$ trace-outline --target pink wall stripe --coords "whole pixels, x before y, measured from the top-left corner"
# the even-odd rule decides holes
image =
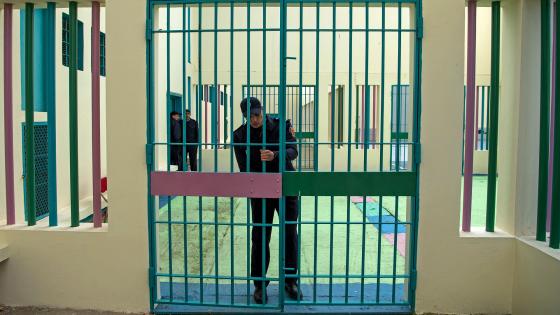
[[[5,150],[5,165],[6,199],[7,224],[11,225],[15,224],[14,180],[13,140],[13,99],[12,95],[13,91],[12,72],[12,22],[13,8],[12,4],[4,4],[4,49],[3,53],[4,57],[4,119]]]
[[[547,232],[550,232],[551,222],[552,200],[553,187],[552,182],[553,182],[554,154],[554,145],[555,147],[554,138],[555,116],[555,102],[556,94],[555,96],[556,66],[556,51],[557,47],[556,36],[556,27],[557,19],[556,6],[556,2],[554,2],[553,7],[553,30],[552,59],[551,98],[550,125],[550,133],[549,137],[550,141],[549,154],[549,163],[548,167],[549,171],[548,180],[548,194],[547,201],[548,199],[547,212]]]
[[[277,198],[282,197],[282,178],[280,173],[213,173],[191,172],[151,172],[151,191],[152,195],[163,196],[201,196],[224,197]]]
[[[101,169],[100,136],[100,6],[99,2],[92,2],[92,84],[92,156],[93,196],[93,217],[94,227],[102,227],[101,202]]]
[[[462,230],[466,232],[470,232],[471,223],[473,164],[474,136],[474,122],[475,100],[475,80],[476,48],[476,0],[468,0],[468,27],[467,50],[467,89],[466,112],[464,163],[464,185],[463,202],[462,225]]]

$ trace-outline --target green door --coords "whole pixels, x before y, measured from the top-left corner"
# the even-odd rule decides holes
[[[148,5],[148,130],[147,157],[149,181],[150,291],[152,310],[157,313],[182,312],[337,312],[410,313],[414,311],[416,276],[416,242],[418,215],[418,194],[421,27],[421,0],[295,1],[149,0]],[[166,126],[167,99],[172,91],[182,94],[181,109],[189,108],[197,125],[197,141],[182,144],[183,156],[192,153],[197,162],[196,171],[174,171],[167,158],[170,147]],[[240,102],[250,97],[256,98],[263,114],[262,123],[256,115],[248,122],[241,113]],[[262,304],[254,299],[253,292],[258,285],[266,288],[268,299]],[[286,284],[297,284],[302,296],[285,289]],[[184,124],[184,139],[193,129]]]

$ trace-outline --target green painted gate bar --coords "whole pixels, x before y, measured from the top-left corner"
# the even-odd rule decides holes
[[[500,1],[492,1],[492,8],[491,53],[491,69],[490,110],[489,140],[488,175],[487,198],[486,231],[490,232],[494,232],[495,223],[496,201],[497,161],[498,147],[499,100],[500,56]]]
[[[284,172],[282,176],[282,191],[285,196],[376,196],[417,196],[417,191],[416,172],[400,172],[396,173],[390,172]]]
[[[78,119],[77,78],[78,53],[77,30],[77,2],[71,1],[69,4],[69,33],[70,39],[69,60],[70,64],[69,71],[69,111],[70,165],[70,192],[71,222],[71,227],[75,227],[79,226],[79,196],[78,151]]]
[[[537,218],[536,237],[538,241],[546,241],[547,224],[549,177],[549,151],[550,141],[549,137],[550,101],[550,94],[551,84],[550,86],[551,64],[550,52],[551,44],[551,34],[550,30],[551,26],[551,7],[550,0],[541,0],[541,59],[540,106],[540,117],[539,168],[538,191]]]
[[[32,226],[36,224],[36,211],[35,188],[35,173],[34,150],[34,110],[33,87],[33,24],[34,4],[30,3],[26,3],[25,8],[25,68],[25,81],[26,93],[25,116],[25,130],[26,128],[25,139],[26,154],[25,158],[26,172],[25,178],[26,192],[26,204],[28,225]]]

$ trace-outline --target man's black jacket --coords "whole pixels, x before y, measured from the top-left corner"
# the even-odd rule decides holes
[[[263,132],[264,126],[266,123],[266,140],[264,145],[251,145],[249,162],[250,164],[249,172],[266,172],[275,173],[279,172],[279,151],[280,129],[281,125],[278,119],[267,117],[262,127],[255,129],[250,126],[250,143],[255,144],[263,144]],[[247,144],[247,124],[244,124],[236,129],[233,135],[234,144],[236,144],[234,148],[236,159],[241,172],[247,172],[247,147],[239,144]],[[290,171],[295,171],[292,161],[297,158],[298,154],[296,143],[296,138],[291,134],[289,124],[286,124],[286,145],[285,158],[286,156],[285,170]],[[260,157],[260,152],[261,148],[275,152],[275,157],[273,161],[265,162],[266,169],[263,169],[263,163]]]

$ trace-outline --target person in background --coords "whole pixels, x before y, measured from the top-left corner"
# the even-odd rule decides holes
[[[197,155],[199,139],[199,131],[198,124],[195,120],[191,118],[191,111],[187,109],[185,112],[186,117],[184,122],[186,126],[186,144],[187,142],[186,151],[186,159],[188,155],[188,159],[190,166],[190,171],[197,171]]]
[[[170,115],[170,143],[183,143],[182,130],[182,121],[178,112],[174,111]],[[182,149],[181,145],[171,145],[170,152],[170,165],[178,165],[178,171],[183,171]]]
[[[250,146],[249,150],[246,145],[248,128],[247,123],[243,124],[234,132],[233,139],[236,159],[241,172],[261,172],[276,173],[280,172],[280,128],[286,128],[285,171],[295,171],[292,161],[296,159],[298,155],[296,140],[291,129],[291,123],[282,124],[278,119],[263,115],[260,101],[256,98],[252,97],[241,102],[241,112],[250,125],[250,143],[265,143],[261,146]],[[275,210],[279,212],[279,199],[269,199],[251,198],[251,204],[253,225],[252,230],[251,267],[251,277],[265,279],[270,259],[270,242],[272,227],[266,225],[265,232],[266,239],[263,239],[263,224],[273,224]],[[285,280],[285,290],[288,296],[293,299],[301,299],[303,296],[298,285],[298,280],[295,276],[298,269],[298,236],[296,224],[285,224],[285,272],[287,276]],[[298,217],[298,197],[288,196],[285,199],[285,221],[296,222]],[[255,302],[259,304],[265,304],[267,300],[266,287],[270,281],[254,280],[255,290],[253,296]],[[266,127],[266,137],[263,142],[263,131]],[[266,203],[264,211],[262,202]],[[264,269],[262,270],[264,258]],[[265,250],[263,254],[263,244]]]

